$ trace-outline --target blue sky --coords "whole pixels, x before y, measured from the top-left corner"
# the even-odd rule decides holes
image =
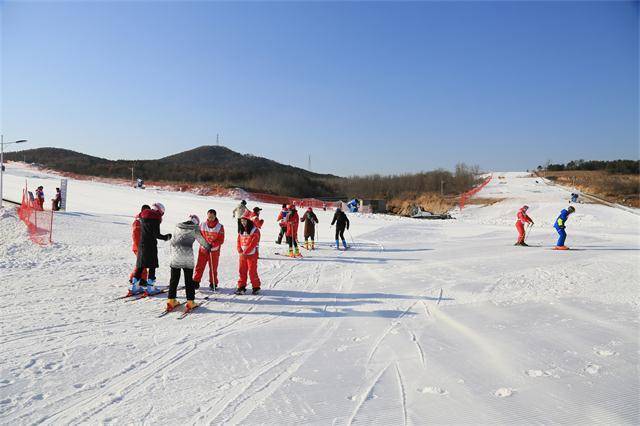
[[[236,151],[264,156],[284,163],[305,167],[311,154],[313,171],[341,174],[396,173],[453,167],[457,162],[477,164],[486,170],[515,170],[531,168],[548,160],[639,158],[638,2],[442,2],[338,3],[94,2],[2,2],[2,131],[7,139],[29,138],[29,147],[57,146],[114,159],[156,158],[214,142],[220,132],[223,144]]]

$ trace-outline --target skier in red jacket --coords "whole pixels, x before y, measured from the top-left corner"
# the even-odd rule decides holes
[[[247,276],[248,274],[252,285],[252,294],[258,294],[261,284],[257,271],[259,252],[260,231],[253,221],[251,211],[246,211],[240,219],[241,228],[237,238],[237,250],[239,254],[239,279],[237,285],[236,294],[245,294],[247,283]]]
[[[534,223],[532,219],[526,214],[529,208],[526,204],[523,207],[519,209],[517,216],[516,228],[517,228],[519,236],[517,241],[514,245],[529,246],[525,242],[525,224],[529,224],[533,225]]]
[[[287,242],[289,246],[289,257],[301,257],[298,246],[298,238],[297,240],[299,221],[299,217],[294,203],[288,206],[289,211],[286,217],[286,236]]]
[[[150,206],[146,204],[141,207],[141,211],[134,217],[134,221],[132,223],[132,250],[137,260],[139,242],[140,242],[141,231],[140,218],[140,214],[144,211],[150,209]],[[148,272],[147,268],[143,268],[142,272],[141,281],[141,286],[146,286],[147,282]],[[135,273],[135,266],[130,275],[129,282],[131,284]]]
[[[218,268],[221,246],[224,242],[225,234],[224,227],[217,218],[217,213],[213,208],[207,211],[207,219],[204,223],[200,224],[200,231],[205,240],[212,246],[209,252],[205,247],[200,246],[197,262],[194,273],[193,279],[196,289],[198,289],[206,266],[209,265],[209,288],[214,291],[218,288]]]

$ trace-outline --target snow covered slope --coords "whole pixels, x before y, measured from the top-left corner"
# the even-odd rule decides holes
[[[566,191],[518,173],[499,173],[479,195],[505,199],[487,207],[469,206],[452,221],[423,221],[380,215],[351,215],[354,249],[341,253],[329,247],[331,212],[319,212],[321,248],[298,262],[273,254],[283,248],[274,244],[278,206],[263,205],[264,228],[259,269],[264,291],[260,296],[231,296],[237,278],[232,209],[238,201],[70,180],[69,211],[55,216],[54,245],[42,248],[32,245],[12,210],[3,211],[0,221],[0,281],[4,297],[1,311],[0,416],[4,424],[46,424],[111,423],[177,424],[242,423],[250,424],[449,423],[639,423],[640,216],[597,204],[580,204],[567,223],[568,245],[578,250],[559,252],[551,250],[556,238],[552,223],[569,198]],[[163,298],[130,302],[111,300],[126,292],[127,276],[135,260],[130,250],[130,222],[142,203],[163,202],[168,209],[161,231],[168,232],[189,213],[203,214],[214,207],[228,230],[220,267],[223,291],[200,311],[178,322],[174,314],[157,319],[164,306]],[[11,164],[5,181],[10,198],[18,199],[26,175],[32,188],[43,183],[50,199],[57,178]],[[527,241],[536,247],[516,247],[515,212],[525,202],[537,224]],[[160,241],[159,282],[168,281],[167,246]]]

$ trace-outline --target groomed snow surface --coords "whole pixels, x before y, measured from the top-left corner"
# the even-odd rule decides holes
[[[423,221],[380,215],[350,215],[353,247],[345,252],[331,248],[330,212],[318,212],[320,248],[298,261],[277,255],[275,218],[280,206],[265,205],[259,270],[264,290],[259,296],[232,296],[237,277],[236,226],[231,214],[237,200],[131,188],[88,181],[70,180],[68,211],[55,215],[54,244],[44,248],[31,243],[13,208],[3,211],[0,220],[0,281],[2,285],[0,387],[0,424],[239,424],[297,424],[562,423],[639,424],[640,215],[597,204],[579,204],[567,224],[569,252],[552,251],[557,236],[551,225],[568,200],[570,192],[519,173],[494,173],[494,179],[478,196],[505,198],[500,202],[486,207],[470,206],[450,221]],[[221,290],[214,300],[181,321],[176,313],[157,319],[164,308],[165,297],[129,302],[112,300],[126,292],[128,275],[134,263],[129,225],[142,203],[164,202],[167,212],[161,228],[165,234],[192,212],[204,217],[207,209],[215,207],[228,233],[220,264]],[[14,163],[7,167],[5,194],[18,200],[26,177],[31,188],[43,184],[49,200],[59,179]],[[516,247],[515,212],[526,203],[536,224],[528,240],[533,247]],[[159,284],[168,284],[168,244],[160,242]]]

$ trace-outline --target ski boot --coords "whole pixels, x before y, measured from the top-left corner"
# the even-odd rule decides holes
[[[315,243],[313,240],[311,243],[311,250],[315,250]]]
[[[338,250],[340,249],[339,242],[338,240],[335,241],[336,247],[337,251]]]
[[[209,285],[209,289],[214,292],[217,291],[218,286],[219,285],[210,283]]]
[[[554,250],[569,250],[569,247],[565,246],[556,246],[555,245]]]
[[[234,294],[238,295],[242,295],[245,294],[246,290],[246,288],[244,287],[239,287],[235,290]]]
[[[194,283],[193,281],[194,287],[196,290],[200,288],[200,282],[198,282],[194,281]]]
[[[293,249],[289,249],[289,254],[288,256],[293,258],[294,257],[295,257]]]
[[[146,288],[143,292],[148,296],[160,293],[162,291],[155,287],[155,279],[148,279]]]
[[[308,241],[305,241],[305,249],[308,250],[309,250],[309,245]]]
[[[255,288],[252,288],[252,295],[257,295],[259,293],[260,289],[259,287]]]
[[[198,305],[195,300],[187,300],[187,303],[184,308],[184,312],[185,314],[188,312],[193,310],[198,307]]]
[[[342,240],[342,245],[343,243],[344,250],[348,250],[346,249],[348,248],[345,240]]]
[[[167,304],[166,310],[167,312],[171,312],[174,309],[180,304],[177,300],[178,299],[168,299]]]
[[[294,257],[302,257],[302,255],[301,255],[299,250],[297,247],[295,248]]]
[[[145,291],[139,286],[140,280],[136,278],[133,278],[130,288],[129,288],[127,296],[131,296],[142,293]]]

